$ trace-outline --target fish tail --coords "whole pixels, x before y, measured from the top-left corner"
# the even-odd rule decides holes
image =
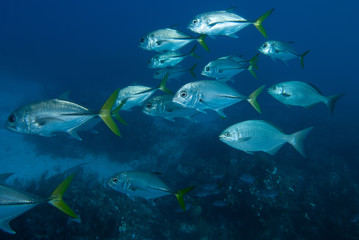
[[[327,101],[326,104],[329,109],[331,113],[332,116],[334,114],[334,110],[335,104],[338,100],[340,98],[345,94],[343,93],[335,95],[334,95],[327,97]]]
[[[248,71],[253,75],[256,80],[257,78],[257,76],[254,70],[254,68],[258,69],[258,66],[256,64],[258,60],[258,57],[259,53],[257,54],[252,58],[251,58],[249,62],[250,66],[248,67]]]
[[[185,194],[189,192],[195,188],[195,186],[191,186],[180,190],[175,193],[175,195],[181,207],[184,211],[186,210],[185,205],[183,198],[184,194]]]
[[[196,76],[194,72],[194,70],[198,64],[194,64],[189,70],[191,74],[195,79],[196,77]]]
[[[308,50],[299,56],[300,58],[302,68],[304,69],[304,63],[303,59],[304,61],[304,56],[309,53],[310,50]]]
[[[274,8],[270,10],[265,13],[255,21],[254,21],[253,25],[257,28],[264,37],[268,38],[267,34],[262,24],[262,23],[274,10]]]
[[[201,34],[197,39],[197,40],[204,49],[208,52],[210,52],[210,51],[205,41],[204,42],[204,38],[208,35],[204,34]]]
[[[49,198],[49,203],[57,208],[61,211],[74,218],[78,218],[78,217],[72,209],[64,202],[62,198],[64,193],[68,187],[72,180],[74,176],[74,174],[73,174],[68,177],[61,183],[58,186],[54,191]]]
[[[310,127],[303,130],[297,132],[290,135],[289,143],[304,157],[306,157],[306,156],[304,149],[304,141],[307,136],[311,131],[313,128],[314,127]]]
[[[257,101],[257,99],[258,95],[262,92],[265,87],[265,85],[263,85],[257,89],[251,94],[250,95],[248,99],[247,100],[255,109],[257,112],[262,113],[259,105]]]
[[[116,124],[112,118],[112,114],[113,112],[111,111],[116,101],[118,95],[119,89],[117,89],[117,90],[113,92],[102,107],[99,112],[99,116],[110,129],[110,130],[118,136],[121,137],[120,131],[119,130]],[[118,116],[118,119],[120,119],[120,116]],[[124,104],[123,102],[122,106]]]
[[[127,124],[124,120],[119,114],[119,113],[121,109],[127,101],[127,97],[126,99],[122,100],[120,105],[118,106],[113,110],[112,110],[111,114],[114,118],[120,122],[125,125],[127,125]]]
[[[199,56],[195,54],[195,51],[197,47],[197,43],[191,50],[188,55],[192,55],[191,56],[201,59],[200,58]]]
[[[166,87],[166,83],[168,79],[169,75],[168,71],[161,81],[158,87],[158,89],[164,92],[169,94],[173,94],[171,90]]]

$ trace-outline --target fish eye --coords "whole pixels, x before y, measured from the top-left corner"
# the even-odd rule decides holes
[[[276,90],[276,86],[273,86],[272,89],[275,90]]]
[[[205,71],[210,71],[210,67],[207,66],[205,69]]]
[[[113,177],[112,180],[113,183],[116,184],[118,183],[118,178],[117,177]]]
[[[166,61],[164,60],[160,60],[160,63],[164,63]]]
[[[147,108],[151,108],[152,107],[152,103],[151,102],[147,102],[146,107]]]
[[[180,94],[181,97],[186,98],[187,96],[188,95],[186,91],[182,91]]]
[[[145,41],[145,37],[142,37],[140,41],[140,42],[144,42]]]
[[[195,20],[192,21],[193,24],[195,24],[199,21],[195,19]]]
[[[267,45],[269,44],[265,43],[263,44],[263,48],[267,47]]]
[[[223,134],[227,137],[230,137],[232,135],[228,132],[226,132]]]
[[[13,124],[16,120],[16,118],[14,114],[12,114],[8,117],[8,121],[12,122]]]

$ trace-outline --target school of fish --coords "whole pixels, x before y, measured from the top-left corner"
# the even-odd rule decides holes
[[[102,120],[115,135],[121,136],[119,128],[114,120],[127,124],[118,114],[122,111],[129,111],[137,107],[142,107],[142,112],[148,116],[159,117],[175,122],[175,118],[185,118],[192,120],[199,114],[206,114],[209,109],[217,112],[221,118],[227,118],[224,110],[232,105],[243,101],[249,103],[258,113],[262,112],[257,99],[264,89],[264,85],[257,87],[250,95],[243,94],[230,85],[234,78],[246,69],[254,78],[258,78],[256,73],[259,54],[282,60],[286,64],[293,59],[299,59],[302,68],[304,68],[304,58],[310,50],[299,53],[293,47],[294,43],[290,41],[269,40],[264,42],[250,59],[235,55],[224,56],[214,59],[200,69],[201,75],[210,79],[183,82],[182,86],[173,92],[165,86],[169,79],[177,79],[181,82],[188,72],[196,79],[195,70],[198,63],[189,68],[178,65],[188,57],[200,58],[195,52],[198,44],[210,54],[210,49],[205,41],[206,37],[226,36],[237,39],[241,30],[252,25],[267,39],[268,35],[263,26],[263,21],[271,15],[274,8],[255,19],[249,20],[237,14],[235,9],[229,9],[200,13],[192,19],[187,27],[194,35],[169,27],[154,30],[142,36],[138,44],[141,49],[155,52],[154,56],[149,59],[147,67],[155,70],[153,77],[162,80],[157,87],[151,87],[139,85],[131,85],[113,92],[100,110],[95,111],[70,101],[66,95],[57,98],[30,103],[20,106],[9,115],[6,125],[6,129],[22,134],[34,134],[46,137],[53,137],[60,134],[65,134],[77,140],[83,140],[77,132],[91,128]],[[268,121],[254,119],[240,122],[228,127],[219,134],[219,140],[233,148],[252,154],[259,151],[274,155],[286,143],[291,144],[305,158],[304,140],[312,130],[312,126],[288,135]],[[195,188],[191,186],[177,191],[172,190],[160,177],[160,173],[152,172],[129,171],[113,173],[107,180],[107,185],[116,191],[125,194],[133,201],[137,198],[152,199],[174,194],[182,209],[186,211],[183,196]],[[49,203],[75,219],[77,216],[61,198],[73,178],[72,174],[61,183],[49,198],[35,197],[4,185],[0,184],[0,229],[11,234],[16,234],[9,222],[39,204]],[[307,108],[323,102],[333,115],[335,103],[343,94],[325,96],[312,84],[300,81],[278,82],[266,90],[276,100],[288,106],[301,106]],[[0,177],[1,182],[11,175],[3,173]],[[181,49],[194,43],[188,52]],[[158,89],[165,94],[154,96]]]

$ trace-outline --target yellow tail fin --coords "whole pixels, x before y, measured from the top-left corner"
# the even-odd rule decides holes
[[[112,93],[100,110],[99,115],[104,122],[110,129],[112,132],[121,137],[120,131],[119,130],[116,124],[112,118],[112,110],[113,106],[115,103],[118,96],[119,89],[118,89]]]
[[[180,190],[175,193],[175,195],[181,207],[184,211],[186,210],[184,201],[183,199],[183,195],[189,192],[195,188],[195,186],[191,186]]]
[[[258,95],[262,92],[265,87],[265,85],[263,85],[257,89],[251,94],[247,100],[255,109],[257,112],[262,113],[259,105],[256,99],[257,99]]]
[[[49,198],[50,199],[49,203],[68,215],[74,218],[78,218],[74,211],[64,202],[62,198],[64,193],[73,179],[74,175],[72,174],[61,183],[59,185],[54,191]]]
[[[261,32],[264,37],[268,38],[267,34],[264,28],[263,27],[262,23],[274,10],[274,8],[270,10],[265,13],[254,22],[253,25]]]

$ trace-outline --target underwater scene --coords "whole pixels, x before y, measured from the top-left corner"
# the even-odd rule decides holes
[[[118,239],[197,239],[201,240],[224,239],[309,239],[359,239],[359,129],[357,56],[359,37],[356,20],[359,4],[355,1],[231,1],[113,1],[23,1],[0,1],[0,176],[0,240],[85,239],[113,240]]]

